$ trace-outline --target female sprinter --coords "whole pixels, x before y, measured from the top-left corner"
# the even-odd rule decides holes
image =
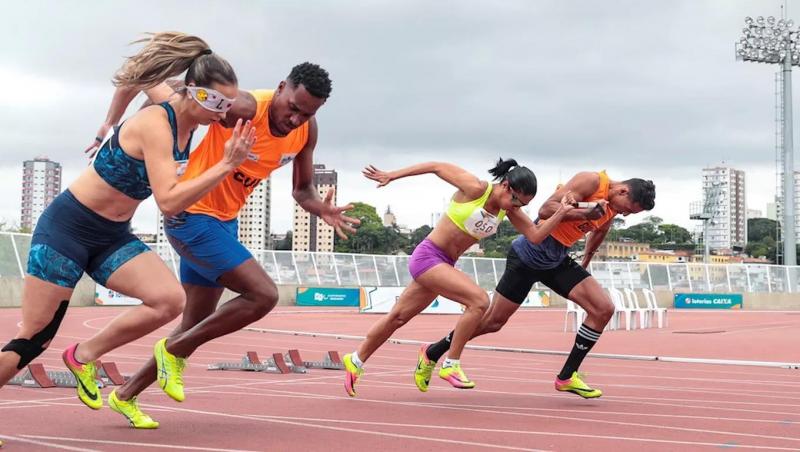
[[[96,382],[95,360],[111,350],[142,337],[175,318],[182,310],[186,296],[181,286],[160,258],[131,233],[130,220],[140,203],[152,194],[164,215],[176,214],[199,199],[245,160],[253,144],[254,134],[250,124],[238,124],[222,158],[212,167],[192,180],[179,182],[180,167],[187,159],[192,132],[198,126],[221,120],[232,105],[238,89],[236,75],[227,61],[212,52],[206,42],[197,37],[174,32],[152,34],[140,52],[128,59],[112,80],[117,87],[148,88],[186,71],[187,94],[171,101],[143,109],[125,122],[101,148],[91,166],[45,209],[33,233],[22,303],[22,324],[16,338],[3,347],[0,356],[0,386],[5,383],[46,349],[56,334],[75,286],[84,272],[97,282],[113,290],[142,300],[142,304],[121,314],[90,339],[67,348],[63,354],[64,363],[76,377],[78,397],[90,408],[99,409],[103,403]]]
[[[429,162],[387,173],[370,166],[362,171],[366,177],[379,183],[379,188],[394,180],[409,176],[433,173],[459,190],[452,197],[446,216],[442,218],[430,234],[415,249],[409,261],[409,270],[413,279],[389,313],[373,325],[356,351],[343,357],[346,372],[345,389],[350,396],[356,396],[355,385],[363,373],[363,363],[398,329],[419,313],[440,295],[464,305],[465,310],[457,324],[448,356],[438,375],[457,388],[467,389],[476,386],[461,369],[460,356],[466,342],[472,335],[489,303],[486,291],[478,286],[472,278],[455,268],[455,262],[466,250],[478,241],[495,233],[500,222],[507,216],[517,230],[533,242],[541,242],[571,209],[572,197],[568,192],[561,201],[561,206],[553,216],[540,224],[534,224],[519,208],[528,204],[536,194],[537,184],[535,174],[526,167],[518,166],[515,160],[500,160],[489,172],[494,178],[494,183],[481,180],[476,176],[452,164]]]

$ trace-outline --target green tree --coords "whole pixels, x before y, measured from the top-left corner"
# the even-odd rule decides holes
[[[617,222],[615,217],[611,230],[609,231],[608,240],[613,241],[629,240],[649,244],[652,246],[693,244],[691,233],[686,229],[678,225],[664,223],[662,218],[655,216],[647,216],[641,223],[625,228],[620,228],[624,223]]]
[[[771,261],[776,263],[777,245],[776,241],[777,233],[777,222],[766,218],[755,218],[747,220],[748,228],[748,242],[744,252],[753,257],[765,257]]]
[[[612,241],[619,241],[621,237],[620,233],[624,228],[625,222],[624,218],[616,216],[612,220],[612,225],[607,236],[607,240]]]
[[[383,227],[381,219],[374,207],[368,204],[360,202],[355,202],[352,209],[348,212],[348,216],[359,219],[361,223],[355,234],[351,234],[347,240],[342,240],[337,234],[334,244],[334,251],[338,252],[359,253],[369,253],[376,249],[381,239]]]
[[[484,252],[484,256],[487,257],[504,258],[507,254],[512,242],[519,234],[510,221],[504,221],[499,224],[496,234],[481,240],[480,245]]]
[[[745,252],[752,257],[765,257],[774,263],[776,260],[776,241],[771,237],[766,237],[759,241],[749,242],[745,248]]]
[[[433,229],[428,225],[423,225],[414,230],[410,235],[405,249],[405,253],[410,255],[413,251],[415,247],[425,239],[430,233]]]
[[[628,239],[632,241],[643,243],[657,243],[659,236],[660,235],[656,225],[646,221],[632,226],[626,229],[620,230],[619,234],[620,238]]]
[[[762,240],[767,237],[771,237],[774,241],[776,239],[777,229],[777,221],[766,218],[752,218],[747,220],[748,232],[748,242],[757,242]]]
[[[396,226],[384,226],[374,206],[356,201],[353,209],[349,211],[348,215],[359,219],[361,223],[355,234],[350,234],[348,240],[342,240],[338,236],[335,238],[334,251],[339,252],[374,254],[394,254],[408,246],[408,239],[404,237]]]
[[[659,224],[658,229],[664,239],[662,243],[679,244],[687,244],[692,243],[692,235],[688,230],[680,226],[672,224]]]

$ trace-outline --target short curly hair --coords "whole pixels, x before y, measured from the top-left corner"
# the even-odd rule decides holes
[[[645,180],[638,178],[633,178],[622,182],[629,188],[631,200],[638,204],[639,206],[648,211],[653,209],[655,205],[655,186],[652,180]]]
[[[293,67],[287,79],[295,86],[303,85],[312,96],[323,99],[327,99],[330,95],[332,88],[332,84],[327,71],[316,64],[308,62],[304,62]]]

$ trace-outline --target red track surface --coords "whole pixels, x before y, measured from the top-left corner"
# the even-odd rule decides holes
[[[563,362],[564,357],[469,350],[461,357],[465,370],[479,384],[474,390],[460,391],[435,378],[429,393],[420,393],[413,384],[412,372],[416,362],[417,346],[386,344],[369,361],[354,400],[344,393],[342,372],[313,369],[307,374],[272,374],[205,370],[208,363],[240,360],[247,350],[256,350],[264,358],[297,347],[306,361],[319,360],[326,350],[352,351],[357,341],[242,331],[205,345],[192,357],[186,375],[187,401],[177,404],[155,387],[140,397],[141,406],[162,424],[157,431],[139,431],[129,428],[123,418],[106,407],[96,413],[79,403],[72,389],[32,389],[10,386],[0,389],[0,438],[8,442],[2,451],[75,450],[377,450],[535,450],[661,450],[665,451],[730,448],[800,451],[800,370],[588,358],[582,368],[591,384],[604,390],[604,397],[591,401],[553,391],[553,379]],[[593,352],[800,362],[800,313],[710,312],[671,312],[669,329],[606,332]],[[568,351],[575,333],[563,333],[564,311],[544,310],[519,312],[500,333],[480,337],[475,344]],[[342,311],[283,308],[253,326],[265,328],[362,335],[378,317]],[[119,308],[71,308],[54,344],[38,361],[51,370],[63,370],[59,353],[69,344],[90,336],[119,312]],[[123,373],[130,374],[150,355],[154,341],[171,329],[167,328],[104,356],[103,360],[116,362]],[[421,316],[399,331],[394,337],[429,341],[442,336],[455,324],[455,316]],[[19,309],[0,310],[0,331],[9,338],[19,322]]]

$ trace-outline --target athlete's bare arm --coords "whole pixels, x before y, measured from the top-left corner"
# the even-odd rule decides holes
[[[335,189],[330,189],[322,200],[319,195],[313,181],[313,154],[317,139],[317,125],[316,120],[313,116],[309,121],[309,130],[307,143],[294,159],[293,166],[293,189],[292,194],[297,203],[306,211],[319,217],[334,228],[338,236],[343,239],[347,238],[346,232],[352,234],[356,232],[353,226],[360,224],[360,220],[346,216],[343,213],[353,208],[352,203],[342,207],[335,206],[333,200],[335,193]]]
[[[559,208],[560,202],[565,193],[569,191],[573,194],[575,201],[579,202],[584,201],[598,190],[600,183],[600,177],[598,173],[592,172],[582,172],[577,174],[565,184],[557,189],[543,204],[540,208],[538,213],[539,219],[546,219],[553,215]],[[604,212],[606,201],[602,200],[597,202],[597,208],[588,208],[574,209],[565,215],[563,221],[574,220],[589,220],[601,218]]]

